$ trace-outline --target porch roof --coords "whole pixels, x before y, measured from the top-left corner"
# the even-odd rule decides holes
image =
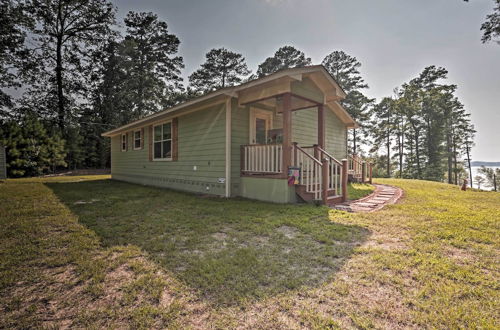
[[[357,128],[358,124],[356,122],[338,102],[345,98],[346,94],[341,87],[322,65],[316,65],[298,68],[293,68],[280,70],[267,76],[243,83],[237,86],[228,87],[203,95],[135,121],[103,133],[102,136],[109,137],[116,135],[128,130],[142,126],[183,113],[185,111],[189,112],[201,110],[212,105],[223,103],[229,98],[233,97],[238,98],[246,93],[249,104],[253,100],[247,95],[253,90],[258,90],[263,91],[271,86],[275,86],[274,94],[279,94],[279,82],[285,82],[300,81],[305,77],[311,79],[318,88],[322,91],[325,96],[323,102],[327,107],[337,115],[348,128]]]

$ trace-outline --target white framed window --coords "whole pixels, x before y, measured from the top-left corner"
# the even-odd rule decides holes
[[[127,149],[127,134],[122,134],[121,137],[121,151],[126,151]]]
[[[172,160],[172,121],[153,126],[153,160]]]
[[[138,150],[141,149],[142,145],[142,141],[141,130],[138,130],[134,131],[134,150]]]

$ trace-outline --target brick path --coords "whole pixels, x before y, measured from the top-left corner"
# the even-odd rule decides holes
[[[333,208],[336,209],[351,212],[373,212],[382,209],[385,205],[394,204],[402,197],[403,193],[402,189],[395,187],[387,185],[378,184],[374,184],[375,188],[373,193],[365,197],[358,200],[350,201],[340,204],[334,205]]]

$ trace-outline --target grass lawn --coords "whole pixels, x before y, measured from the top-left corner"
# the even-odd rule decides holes
[[[0,184],[0,314],[0,327],[76,327],[187,328],[232,328],[237,326],[249,328],[373,328],[495,328],[499,326],[499,301],[500,193],[484,192],[461,192],[458,188],[438,183],[404,180],[376,180],[402,187],[405,192],[404,200],[379,212],[367,214],[352,214],[309,205],[280,205],[237,199],[210,198],[107,180],[106,176],[10,180]],[[368,187],[353,187],[360,195],[372,193]]]
[[[375,188],[374,186],[369,184],[353,183],[349,183],[348,186],[348,198],[351,200],[356,200],[365,197],[373,192]]]

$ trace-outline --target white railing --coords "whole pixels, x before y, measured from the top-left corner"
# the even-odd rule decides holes
[[[296,167],[300,168],[300,184],[305,186],[306,192],[314,194],[314,200],[322,200],[322,163],[318,160],[306,150],[302,148],[295,144],[293,148],[292,157],[292,165]]]
[[[327,185],[328,183],[328,189],[335,191],[335,195],[342,195],[342,163],[336,159],[322,148],[318,147],[318,151],[321,155],[321,159],[327,160],[328,172]]]
[[[246,145],[242,146],[242,171],[249,173],[265,173],[269,174],[276,173],[282,173],[283,152],[283,148],[281,144],[268,144],[264,145]]]
[[[352,175],[354,176],[352,177],[358,178],[358,179],[362,177],[362,169],[363,165],[362,162],[362,158],[356,155],[349,155],[348,162],[348,173]]]

